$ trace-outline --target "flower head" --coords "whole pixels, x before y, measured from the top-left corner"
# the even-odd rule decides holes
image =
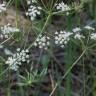
[[[72,30],[74,33],[82,31],[81,30],[81,28],[77,27]]]
[[[4,11],[6,11],[6,7],[5,3],[1,4],[0,5],[0,13]]]
[[[74,36],[75,39],[79,39],[80,40],[82,38],[86,38],[78,32],[78,34],[77,32]]]
[[[92,31],[96,30],[92,27],[88,25],[87,24],[84,28],[88,30],[94,30]]]
[[[59,31],[61,32],[56,32],[55,35],[55,44],[60,45],[62,47],[64,47],[70,39],[70,37],[72,34],[72,33],[64,31]]]
[[[68,5],[63,2],[62,2],[58,4],[56,4],[56,9],[60,11],[69,11],[71,9]]]
[[[34,46],[38,46],[40,48],[44,48],[46,50],[50,44],[49,39],[51,39],[47,36],[39,35],[39,36],[34,43]]]
[[[29,50],[28,49],[24,50],[22,50],[19,48],[18,47],[16,53],[9,57],[8,58],[6,62],[6,64],[9,64],[10,69],[15,70],[13,71],[17,71],[19,67],[19,65],[20,65],[24,62],[30,63],[29,62],[29,55],[28,54]]]
[[[15,27],[11,27],[11,25],[10,24],[6,24],[8,25],[3,25],[5,26],[1,27],[1,32],[0,36],[2,39],[5,38],[9,38],[9,36],[11,33],[20,32],[20,30],[19,29]]]
[[[81,40],[79,39],[84,38],[85,38],[83,35],[82,36],[80,32],[83,30],[79,27],[75,27],[77,28],[73,28],[73,30],[72,30],[74,34],[74,38],[77,39]]]
[[[28,0],[27,3],[29,5],[28,12],[27,10],[26,15],[30,17],[32,21],[34,20],[36,16],[41,14],[41,12],[40,12],[42,9],[40,6],[36,5],[37,4],[36,0]],[[36,4],[34,4],[34,3],[35,3]]]
[[[91,39],[96,40],[96,33],[92,33],[90,36]]]

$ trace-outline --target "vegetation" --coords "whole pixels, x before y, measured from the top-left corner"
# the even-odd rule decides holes
[[[96,48],[96,6],[96,0],[5,0],[7,1],[0,0],[0,96],[96,96],[96,64],[95,66],[96,60],[96,56],[95,52]]]

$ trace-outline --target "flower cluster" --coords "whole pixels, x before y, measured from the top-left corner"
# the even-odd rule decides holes
[[[81,31],[81,28],[77,27],[72,30],[75,34],[76,33]]]
[[[8,25],[3,25],[5,26],[1,27],[1,32],[0,37],[1,39],[5,38],[9,38],[9,35],[16,32],[20,32],[20,30],[19,29],[15,27],[11,27],[11,25],[10,24],[6,24]]]
[[[63,2],[62,2],[58,4],[56,4],[56,9],[60,11],[67,12],[68,15],[70,13],[68,11],[72,10],[71,9],[68,5]]]
[[[72,30],[74,34],[74,38],[76,39],[80,39],[79,40],[86,37],[84,37],[84,36],[79,33],[83,30],[81,28],[77,27]]]
[[[6,7],[5,3],[1,4],[0,5],[0,13],[3,13],[1,12],[6,11]]]
[[[81,29],[82,28],[77,27],[72,30],[74,34],[74,38],[77,39],[81,40],[79,39],[85,38],[85,37],[82,33],[81,35],[81,31],[84,29],[85,30],[94,31],[96,29],[88,25],[86,25],[86,26]],[[92,39],[94,38],[95,40],[95,35],[96,37],[95,33],[92,33],[90,36],[91,40]]]
[[[96,33],[92,33],[90,36],[91,39],[96,40]]]
[[[59,31],[61,32],[56,32],[55,35],[56,35],[55,38],[55,44],[57,44],[61,46],[62,48],[66,45],[64,44],[68,44],[67,43],[70,39],[70,35],[71,37],[72,33],[64,31]]]
[[[6,64],[8,64],[10,69],[15,70],[13,71],[17,71],[20,65],[25,62],[29,63],[29,54],[28,56],[29,50],[28,49],[24,50],[22,50],[19,48],[18,47],[16,53],[9,57],[8,58],[6,62]]]
[[[96,29],[88,25],[87,24],[84,28],[88,30],[93,30],[94,31]]]
[[[79,40],[83,38],[86,38],[78,32],[79,33],[76,33],[74,37],[75,39],[79,39]]]
[[[47,36],[45,36],[39,35],[35,42],[34,41],[34,46],[38,47],[37,46],[40,48],[44,48],[46,50],[50,44],[49,39],[51,39]]]
[[[59,32],[57,31],[55,32],[54,37],[55,44],[60,46],[60,47],[64,48],[65,46],[71,38],[72,37],[74,39],[78,39],[79,40],[87,38],[86,37],[86,35],[84,35],[84,32],[86,32],[86,30],[92,31],[96,29],[88,25],[86,25],[86,26],[82,28],[78,27],[72,29],[72,31],[68,32],[69,31],[64,31],[64,30]],[[39,35],[34,43],[34,46],[41,48],[47,49],[50,44],[50,38],[46,36]],[[96,33],[91,33],[90,36],[90,38],[96,40]]]
[[[36,0],[30,0],[32,1],[28,0],[27,3],[29,5],[28,12],[26,12],[26,15],[30,17],[32,21],[33,21],[38,14],[39,16],[41,12],[39,12],[43,9],[39,6],[36,6],[36,2],[37,4]]]

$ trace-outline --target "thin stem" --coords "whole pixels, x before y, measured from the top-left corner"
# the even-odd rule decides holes
[[[78,58],[67,71],[63,76],[62,79],[58,82],[56,84],[53,90],[50,94],[49,96],[53,96],[52,95],[55,91],[64,78],[67,76],[72,69],[79,61],[84,55],[87,50],[87,47]]]
[[[15,0],[15,4],[16,12],[16,27],[18,27],[18,0]]]
[[[0,45],[4,44],[5,43],[12,38],[13,35],[12,34],[9,38],[0,43]]]
[[[84,94],[83,92],[84,95],[82,96],[86,96],[86,88],[85,90],[86,86],[85,73],[85,69],[84,58],[83,59],[83,78],[84,88],[83,86],[84,90]]]
[[[66,49],[66,54],[67,52],[65,59],[66,57],[66,70],[68,70],[74,61],[75,47],[73,43],[74,42],[69,41],[69,42]],[[71,73],[72,75],[71,71],[70,71],[66,79],[66,94],[65,92],[66,96],[71,96],[72,92],[72,89],[71,91],[72,88],[71,89],[72,84],[72,77]],[[67,28],[70,32],[72,29],[72,15],[69,15],[67,19]]]
[[[7,7],[10,5],[11,1],[13,1],[13,0],[9,0],[6,6]]]
[[[42,3],[45,9],[47,10],[47,8],[43,1],[41,0]]]
[[[37,37],[37,38],[41,35],[45,29],[48,23],[50,18],[51,18],[51,14],[49,14],[43,27],[40,33]],[[33,46],[34,42],[36,42],[37,39],[27,48],[29,49]]]

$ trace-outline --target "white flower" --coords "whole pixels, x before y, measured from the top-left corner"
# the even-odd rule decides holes
[[[74,37],[75,39],[79,39],[80,40],[82,38],[86,38],[84,36],[79,33],[76,33]]]
[[[20,52],[20,48],[17,48],[17,52]]]
[[[4,47],[4,46],[0,44],[0,49],[3,49]]]
[[[15,70],[13,71],[17,71],[19,67],[19,65],[20,65],[24,62],[30,63],[29,62],[29,55],[28,54],[29,50],[28,49],[24,50],[22,50],[19,48],[17,48],[17,50],[15,54],[11,54],[13,55],[9,57],[8,58],[6,62],[6,64],[8,64],[10,69]]]
[[[87,24],[84,28],[88,30],[93,30],[94,31],[96,29],[88,25]]]
[[[73,35],[75,39],[79,39],[79,40],[83,38],[85,38],[85,36],[81,35],[80,32],[81,31],[83,30],[79,27],[77,27],[72,29],[74,35]]]
[[[81,30],[81,28],[77,27],[72,30],[74,33],[82,31]]]
[[[90,36],[91,39],[96,40],[96,33],[92,33]]]
[[[19,29],[15,27],[11,27],[11,25],[10,24],[6,24],[8,25],[3,25],[5,26],[1,27],[1,32],[0,36],[3,40],[3,38],[8,38],[11,33],[20,32],[20,30]]]
[[[68,11],[72,9],[68,6],[68,5],[63,2],[62,2],[58,4],[56,4],[56,9],[60,11]]]
[[[27,0],[27,4],[30,5],[31,3],[31,1],[29,0]]]
[[[17,71],[19,67],[17,64],[17,62],[15,58],[11,57],[10,56],[6,62],[6,64],[9,64],[9,68],[15,71]]]
[[[72,33],[64,31],[59,31],[61,32],[56,32],[55,35],[55,44],[60,45],[62,47],[64,47],[65,43],[66,45],[67,43],[70,39],[70,35],[71,37]]]
[[[51,39],[47,36],[45,36],[39,35],[35,42],[34,41],[34,46],[38,47],[37,46],[40,48],[42,48],[47,49],[50,44],[49,39]]]
[[[30,5],[32,3],[37,3],[37,1],[35,0],[27,0],[27,4]]]
[[[34,3],[38,2],[35,0],[34,0],[30,0]]]
[[[4,2],[3,4],[0,4],[0,13],[4,11],[6,11],[6,7]]]
[[[36,3],[36,0],[31,0],[33,1],[29,1],[27,2],[29,6],[28,11],[27,13],[26,11],[26,15],[30,17],[32,21],[34,20],[36,16],[41,14],[41,12],[39,12],[43,9],[39,6],[34,5],[36,4],[31,4],[31,2],[34,3]]]
[[[13,55],[13,54],[9,49],[5,48],[4,51],[5,54],[8,55]]]

